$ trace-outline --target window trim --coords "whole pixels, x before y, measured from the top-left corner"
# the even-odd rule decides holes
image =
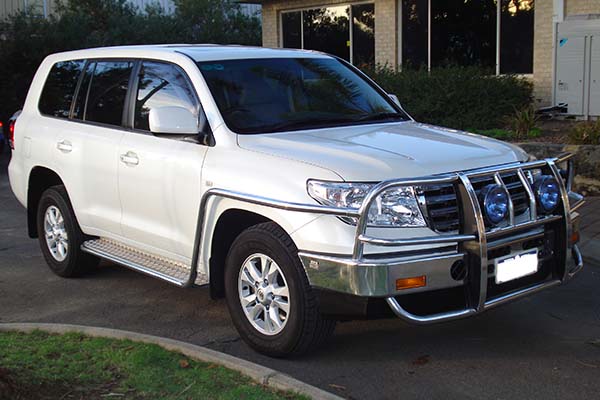
[[[126,103],[126,106],[128,110],[127,120],[125,123],[126,129],[130,132],[148,135],[158,137],[149,130],[146,130],[135,128],[135,107],[137,99],[137,93],[139,81],[139,76],[143,62],[148,62],[164,64],[174,66],[183,76],[190,88],[196,102],[199,108],[199,113],[204,113],[204,109],[201,102],[195,87],[185,70],[179,65],[171,61],[146,58],[140,58],[135,68],[135,74],[131,83],[130,89]]]
[[[283,14],[296,12],[300,12],[300,28],[301,50],[306,50],[304,46],[304,11],[322,8],[339,7],[343,7],[345,6],[349,8],[349,18],[348,41],[350,42],[349,51],[349,60],[343,60],[349,62],[353,65],[353,61],[354,45],[352,28],[354,21],[353,22],[352,6],[368,4],[372,4],[375,12],[376,6],[376,0],[362,0],[364,1],[349,2],[330,4],[322,4],[320,3],[306,7],[287,8],[278,11],[278,18],[279,34],[278,41],[279,47],[283,48]],[[377,53],[375,49],[375,54]]]

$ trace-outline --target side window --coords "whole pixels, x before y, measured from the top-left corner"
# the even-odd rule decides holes
[[[193,91],[183,73],[179,68],[173,65],[159,62],[144,62],[140,71],[138,85],[138,91],[136,97],[134,128],[149,131],[149,114],[151,109],[160,107],[171,106],[176,106],[185,108],[189,110],[197,117],[199,112],[199,106]]]
[[[85,63],[85,60],[75,60],[56,63],[51,69],[48,76],[40,97],[39,104],[39,109],[42,114],[57,117],[68,118],[70,113],[71,104],[78,81],[81,72]]]
[[[127,93],[129,80],[133,66],[133,62],[129,61],[97,61],[95,65],[89,86],[83,120],[113,125],[121,125],[124,107]],[[85,90],[84,85],[81,85],[80,93]]]

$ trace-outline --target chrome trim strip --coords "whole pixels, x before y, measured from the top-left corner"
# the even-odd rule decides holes
[[[555,164],[553,159],[548,159],[546,160],[555,179],[558,183],[561,194],[561,200],[563,207],[565,236],[564,240],[565,242],[563,247],[565,250],[563,259],[561,260],[561,264],[564,265],[564,272],[561,280],[564,281],[568,279],[568,271],[567,262],[569,253],[572,247],[570,239],[571,239],[572,224],[571,219],[571,213],[569,203],[569,198],[565,183],[560,174],[559,167]]]
[[[459,310],[425,316],[421,316],[410,313],[400,306],[400,305],[394,297],[388,297],[386,301],[396,316],[403,320],[412,324],[423,325],[444,321],[453,320],[468,317],[477,313],[476,309],[469,309]]]
[[[575,275],[581,271],[583,267],[583,258],[580,250],[578,244],[574,244],[572,250],[572,256],[576,263],[575,267],[568,271],[568,278],[570,279],[574,277],[574,275]]]
[[[491,231],[487,233],[487,238],[492,238],[512,233],[519,230],[526,229],[552,222],[563,218],[563,215],[555,215],[546,217],[533,221],[526,222],[509,227]]]
[[[525,175],[522,169],[518,169],[517,172],[522,184],[526,190],[529,200],[529,208],[530,220],[534,222],[537,218],[537,201],[534,193],[529,181]]]
[[[500,175],[497,171],[494,175],[494,179],[497,185],[501,186],[506,193],[507,195],[508,200],[509,220],[509,226],[513,226],[515,222],[514,210],[514,206],[511,195]]]
[[[465,226],[465,229],[474,229],[478,237],[478,246],[475,248],[471,247],[466,249],[476,255],[480,261],[477,276],[479,277],[478,300],[473,299],[473,305],[477,311],[481,311],[487,295],[488,263],[488,259],[487,238],[485,233],[486,229],[484,220],[477,194],[467,175],[463,174],[458,174],[461,180],[462,186],[466,192],[472,213],[468,213],[464,211],[464,214],[471,216],[475,220],[469,222],[470,227]],[[467,273],[472,276],[472,270]],[[463,202],[467,199],[463,198]],[[463,203],[463,211],[465,209]]]
[[[498,173],[511,172],[520,169],[530,169],[543,167],[547,165],[547,160],[537,160],[532,162],[520,163],[512,163],[504,166],[488,167],[471,171],[467,171],[463,173],[470,178],[474,178],[488,175],[492,175],[497,172]]]
[[[526,296],[540,291],[545,289],[559,285],[561,282],[559,279],[550,281],[537,284],[530,287],[506,294],[497,298],[485,302],[484,310],[488,310],[497,306]]]
[[[506,238],[503,238],[492,242],[488,241],[488,250],[492,250],[503,247],[515,244],[520,242],[538,239],[544,237],[544,230],[536,232],[527,232]]]
[[[453,243],[477,240],[477,234],[458,234],[456,235],[449,235],[431,236],[418,238],[402,239],[389,239],[377,238],[365,235],[359,235],[358,240],[364,243],[379,246],[401,246],[431,244],[436,244]]]

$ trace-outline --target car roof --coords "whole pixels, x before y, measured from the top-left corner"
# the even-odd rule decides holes
[[[105,47],[72,51],[56,54],[59,58],[64,59],[115,57],[152,57],[165,52],[184,54],[198,62],[203,61],[209,61],[239,59],[268,58],[322,58],[331,57],[326,54],[314,51],[291,49],[270,48],[250,46],[232,45],[198,44],[164,44],[162,45],[140,45]]]

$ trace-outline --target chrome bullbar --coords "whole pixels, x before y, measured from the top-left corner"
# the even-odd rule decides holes
[[[374,274],[380,275],[376,268],[384,268],[385,264],[365,258],[364,251],[365,245],[392,247],[447,244],[459,246],[463,252],[479,262],[469,266],[469,280],[470,290],[474,295],[468,307],[459,310],[423,316],[413,314],[405,310],[393,295],[383,295],[371,290],[354,294],[384,297],[395,315],[412,323],[423,324],[465,317],[509,301],[567,281],[583,267],[581,255],[577,246],[571,243],[572,215],[584,202],[581,196],[570,191],[573,174],[571,154],[565,154],[558,157],[524,163],[516,163],[474,170],[420,178],[391,180],[379,183],[370,190],[359,209],[343,209],[321,205],[293,203],[216,188],[208,190],[203,196],[200,205],[190,277],[185,286],[192,286],[196,278],[207,203],[211,197],[226,198],[253,204],[291,211],[356,218],[355,242],[352,257],[333,257],[300,251],[299,255],[306,268],[310,268],[309,262],[314,259],[341,265],[348,268],[363,267],[372,268],[368,273],[362,272],[355,274],[367,287],[372,284]],[[461,230],[457,233],[440,233],[432,236],[395,239],[375,237],[367,234],[368,211],[378,195],[391,188],[405,186],[435,186],[445,184],[453,185],[458,189],[457,197],[461,204]],[[488,300],[488,241],[544,225],[550,223],[559,223],[561,242],[556,246],[560,248],[558,264],[565,266],[559,277],[554,273],[552,279],[493,298]],[[516,173],[527,194],[529,217],[524,221],[516,222],[512,201],[509,201],[509,220],[504,226],[492,229],[486,226],[473,180],[490,175],[496,182],[506,190],[501,175],[505,173]],[[552,175],[559,184],[562,208],[552,215],[542,215],[537,212],[536,201],[531,184],[525,173],[535,169],[543,169]],[[566,264],[569,253],[575,258],[576,267],[569,269]],[[424,258],[418,266],[436,262],[433,258]],[[569,166],[565,171],[557,167],[564,162]]]

